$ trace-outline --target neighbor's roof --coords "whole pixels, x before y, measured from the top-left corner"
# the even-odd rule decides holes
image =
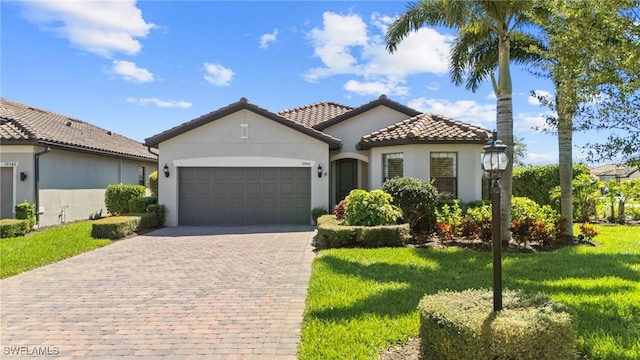
[[[421,114],[367,135],[363,136],[358,144],[358,149],[368,149],[373,147],[421,143],[436,143],[441,144],[445,143],[460,144],[480,144],[485,143],[491,138],[491,133],[489,130],[445,117],[440,115],[432,114]]]
[[[608,164],[597,167],[591,169],[591,174],[595,176],[610,176],[627,177],[634,173],[636,170],[631,167],[622,166],[615,164]]]
[[[0,139],[3,145],[36,145],[66,148],[70,150],[81,151],[121,157],[149,160],[156,160],[157,156],[149,152],[147,147],[134,140],[82,121],[59,114],[7,99],[0,98]]]
[[[239,101],[231,104],[165,131],[144,140],[148,146],[156,147],[162,142],[216,120],[241,110],[248,110],[312,137],[329,144],[332,149],[338,149],[342,142],[336,138],[291,120],[250,103],[246,98],[241,98]]]

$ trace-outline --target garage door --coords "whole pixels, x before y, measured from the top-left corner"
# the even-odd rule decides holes
[[[248,225],[271,224],[310,224],[310,168],[179,168],[179,225]]]

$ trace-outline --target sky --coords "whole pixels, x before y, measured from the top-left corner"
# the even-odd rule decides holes
[[[274,112],[325,101],[358,107],[383,95],[423,112],[437,113],[492,130],[496,128],[496,100],[489,81],[475,93],[451,84],[448,69],[448,56],[454,33],[446,28],[423,28],[407,37],[392,55],[385,50],[384,35],[389,24],[406,9],[406,1],[96,1],[2,1],[0,5],[0,93],[2,97],[85,121],[141,142],[158,133],[245,98],[250,102]],[[554,134],[535,130],[544,126],[546,110],[531,95],[532,90],[542,95],[553,93],[553,86],[548,80],[535,78],[527,69],[512,65],[514,122],[514,135],[524,139],[527,149],[526,164],[538,165],[558,162],[557,140]],[[594,131],[574,134],[574,161],[583,162],[582,145],[598,136]]]

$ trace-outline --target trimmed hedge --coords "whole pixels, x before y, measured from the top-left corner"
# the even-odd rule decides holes
[[[149,213],[154,213],[156,216],[157,222],[157,226],[161,227],[164,226],[167,210],[165,205],[159,204],[152,204],[147,206],[146,212]]]
[[[461,292],[446,291],[424,297],[419,304],[420,319],[421,359],[426,360],[430,359],[447,360],[482,360],[505,359],[532,360],[574,360],[576,356],[573,317],[566,306],[554,302],[542,295],[533,295],[507,291],[503,292],[503,310],[493,313],[493,292],[488,290],[466,290]]]
[[[388,180],[382,184],[381,189],[393,196],[393,204],[399,207],[402,211],[402,217],[405,222],[410,224],[412,231],[417,232],[426,231],[430,231],[434,228],[436,220],[435,210],[438,199],[438,191],[432,184],[424,180],[411,177],[397,177]]]
[[[15,219],[26,219],[28,222],[29,232],[35,225],[36,218],[35,213],[35,204],[31,204],[27,200],[15,206]]]
[[[142,213],[147,212],[147,207],[150,205],[159,203],[157,197],[151,196],[149,197],[137,197],[129,199],[128,209],[130,213]]]
[[[140,214],[131,214],[120,216],[109,217],[97,220],[92,223],[92,228],[91,237],[100,239],[107,238],[112,240],[119,239],[132,234],[138,231],[149,229],[157,226],[157,218],[155,214],[151,213],[142,213]]]
[[[370,248],[385,247],[395,247],[404,246],[410,237],[410,229],[409,224],[373,226],[369,227],[365,226],[350,226],[344,225],[333,215],[325,215],[318,218],[318,226],[317,245],[319,249],[354,247]]]
[[[30,221],[27,219],[2,219],[0,222],[0,238],[9,238],[23,236],[29,232],[31,228],[29,227]]]
[[[115,184],[111,184],[107,186],[105,193],[105,205],[110,214],[115,215],[119,215],[130,212],[129,207],[129,201],[133,198],[144,197],[145,187],[141,185]]]

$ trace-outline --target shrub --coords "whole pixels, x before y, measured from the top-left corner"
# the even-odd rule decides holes
[[[167,210],[165,206],[161,204],[150,204],[152,205],[148,205],[146,210],[148,213],[152,213],[156,214],[157,226],[163,227],[165,222]]]
[[[425,231],[429,231],[433,229],[436,219],[435,212],[438,195],[437,189],[428,182],[420,179],[409,177],[397,177],[388,180],[382,185],[381,189],[391,195],[393,199],[393,203],[401,209],[403,221],[409,224],[413,232]]]
[[[435,224],[435,231],[436,233],[442,241],[452,241],[456,234],[451,225],[447,223],[437,221]]]
[[[337,220],[343,220],[345,216],[346,210],[345,200],[341,200],[339,203],[334,206],[333,214],[335,215]]]
[[[29,232],[31,228],[29,226],[29,220],[25,219],[2,219],[0,222],[0,238],[7,238],[23,236]]]
[[[132,213],[142,213],[147,212],[148,205],[157,204],[158,200],[157,197],[134,197],[129,200],[128,211]]]
[[[149,186],[152,196],[157,197],[158,197],[158,171],[153,171],[149,176]]]
[[[559,180],[559,168],[557,164],[556,165],[534,166],[513,169],[513,188],[512,193],[514,197],[526,197],[541,205],[550,205],[555,211],[559,210],[559,204],[551,199],[550,194],[550,190],[560,185]],[[579,174],[590,174],[590,169],[584,164],[574,164],[573,169],[573,176],[574,180]]]
[[[328,213],[328,211],[323,207],[316,207],[312,209],[311,214],[313,220],[317,225],[317,220],[320,216],[327,215]]]
[[[374,248],[381,247],[391,247],[404,246],[410,237],[410,229],[408,224],[377,226],[368,227],[364,226],[352,226],[344,225],[332,215],[325,215],[318,218],[318,226],[317,245],[319,249],[354,247]]]
[[[158,220],[156,214],[152,213],[130,213],[122,216],[131,217],[136,217],[140,218],[138,226],[135,230],[136,232],[156,228],[158,225]]]
[[[359,229],[355,227],[345,226],[340,225],[340,221],[335,216],[325,215],[318,218],[317,223],[318,223],[317,244],[318,248],[322,249],[335,248],[355,247]]]
[[[113,215],[123,214],[129,212],[129,201],[133,198],[144,196],[145,188],[141,185],[112,184],[107,187],[105,194],[105,204],[108,211]]]
[[[391,195],[379,189],[368,192],[364,190],[356,189],[351,191],[349,195],[345,198],[345,202],[346,210],[344,219],[346,224],[358,226],[371,226],[388,225],[396,223],[397,219],[402,216],[402,212],[398,207],[391,204],[392,200]]]
[[[101,239],[107,238],[112,240],[121,238],[134,233],[139,227],[141,220],[140,216],[116,216],[95,220],[92,224],[91,236],[94,238]]]
[[[466,290],[461,292],[446,291],[424,297],[419,303],[421,352],[422,359],[454,360],[487,360],[492,359],[544,360],[575,359],[575,334],[573,324],[573,317],[566,306],[556,303],[541,295],[532,295],[507,291],[503,292],[503,309],[497,313],[492,311],[493,292],[484,290]]]
[[[599,234],[595,226],[588,224],[581,224],[579,228],[581,233],[585,239],[590,241],[591,240],[596,236]]]
[[[473,200],[475,201],[471,201],[465,205],[467,210],[486,206],[491,204],[491,202],[487,200]]]
[[[15,206],[15,219],[22,219],[27,220],[28,230],[29,232],[35,225],[36,218],[35,213],[35,204],[32,204],[25,200],[23,202]]]
[[[443,203],[437,208],[435,212],[436,216],[436,221],[443,223],[448,224],[450,228],[454,235],[457,234],[460,227],[462,216],[462,208],[461,208],[458,200],[454,200],[451,202],[447,202]]]

